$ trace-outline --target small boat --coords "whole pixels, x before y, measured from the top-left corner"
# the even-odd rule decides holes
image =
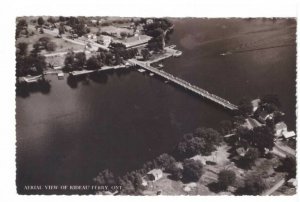
[[[229,51],[222,53],[219,55],[224,56],[229,55],[233,53]]]
[[[23,78],[25,82],[29,83],[33,83],[38,81],[42,76],[43,75],[33,76],[27,75],[29,76],[23,77]]]
[[[153,76],[154,76],[154,73],[151,73],[148,75]]]
[[[138,71],[142,73],[146,71],[147,70],[142,69],[138,69]]]
[[[163,68],[165,66],[161,63],[157,65],[159,66],[157,67]]]
[[[164,81],[164,83],[169,83],[169,80],[165,80],[167,81]]]
[[[64,79],[64,73],[63,72],[59,72],[58,74],[57,72],[58,79]]]
[[[176,52],[175,50],[174,56],[177,57],[181,56],[182,54],[182,52],[177,50]]]

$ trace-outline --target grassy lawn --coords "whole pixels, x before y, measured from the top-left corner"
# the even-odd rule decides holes
[[[240,187],[244,187],[244,181],[246,176],[251,175],[258,175],[263,178],[267,185],[267,189],[271,188],[275,184],[284,177],[285,173],[277,172],[273,169],[278,166],[280,162],[279,158],[276,156],[270,159],[263,158],[259,158],[251,169],[246,170],[238,167],[232,162],[228,159],[229,155],[228,150],[231,148],[226,145],[223,145],[219,147],[218,146],[217,150],[208,156],[203,156],[197,155],[191,158],[195,160],[209,161],[213,161],[217,163],[216,165],[205,165],[204,168],[205,172],[204,173],[198,182],[195,182],[186,184],[181,181],[175,181],[169,178],[169,173],[164,173],[162,178],[154,182],[150,182],[147,188],[144,193],[146,195],[155,195],[160,190],[162,195],[233,195],[235,190]],[[236,175],[236,181],[228,191],[224,190],[225,191],[215,190],[214,188],[218,181],[218,174],[222,169],[233,170]],[[277,191],[273,194],[278,194],[284,192],[288,190],[283,187]],[[189,191],[186,191],[186,187],[189,187]],[[288,191],[292,193],[290,194],[295,193],[292,191]]]
[[[53,52],[62,52],[67,51],[71,49],[76,50],[80,50],[84,48],[83,46],[69,42],[64,40],[45,33],[44,34],[36,33],[38,32],[34,30],[35,34],[32,36],[27,37],[23,37],[23,36],[17,39],[16,44],[20,43],[21,42],[29,43],[28,48],[29,53],[33,48],[33,44],[37,42],[41,37],[49,37],[51,40],[52,41],[56,43],[57,47],[55,51]],[[51,53],[44,50],[43,49],[42,53]]]

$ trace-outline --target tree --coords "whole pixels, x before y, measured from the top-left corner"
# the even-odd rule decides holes
[[[75,57],[75,55],[73,51],[69,51],[66,56],[64,62],[65,67],[67,71],[72,70],[73,68],[74,61]]]
[[[239,146],[243,146],[242,147],[246,148],[253,145],[254,144],[253,139],[253,131],[248,129],[249,128],[241,127],[237,127],[236,131],[236,135],[239,137]]]
[[[88,71],[89,70],[93,70],[101,68],[102,64],[97,58],[96,56],[91,56],[87,61],[86,63]]]
[[[65,33],[65,28],[63,23],[60,23],[59,28],[58,26],[59,35],[61,35]]]
[[[120,35],[123,39],[127,37],[128,36],[127,32],[121,32]]]
[[[224,135],[226,135],[230,133],[233,127],[233,125],[231,121],[229,120],[224,120],[220,122],[221,128],[221,133]]]
[[[43,74],[43,71],[46,69],[47,65],[45,56],[41,55],[37,55],[34,59],[34,64],[36,68],[38,74]]]
[[[86,56],[84,52],[79,52],[75,54],[74,63],[73,65],[78,69],[84,68],[82,67],[85,65],[86,61]]]
[[[164,170],[169,170],[172,165],[175,164],[176,161],[174,157],[168,154],[164,153],[165,154],[162,154],[156,158],[157,165]]]
[[[209,128],[197,128],[194,133],[194,136],[199,138],[200,140],[196,141],[198,142],[200,147],[199,148],[201,154],[207,155],[211,154],[211,152],[216,150],[216,147],[220,145],[221,144],[223,140],[223,136],[217,131],[213,129]]]
[[[272,150],[274,146],[274,139],[275,137],[273,132],[269,127],[265,126],[260,126],[262,127],[257,127],[253,129],[253,134],[254,132],[253,139],[254,145],[259,149],[262,154],[266,153],[265,152],[265,149]]]
[[[171,176],[175,181],[176,179],[176,181],[181,179],[183,174],[183,170],[180,168],[174,163],[169,167],[168,171],[171,175]]]
[[[242,159],[243,165],[244,166],[248,168],[251,168],[254,164],[256,160],[260,157],[260,153],[258,149],[256,148],[249,148],[245,155]]]
[[[21,42],[17,44],[18,52],[16,52],[20,55],[24,55],[22,56],[27,55],[28,48],[28,44],[24,42]]]
[[[45,22],[43,18],[41,17],[39,17],[37,21],[39,26],[42,26]]]
[[[18,18],[17,21],[16,29],[16,33],[15,37],[18,38],[21,32],[21,31],[26,30],[27,30],[28,25],[26,20],[23,18]]]
[[[118,181],[118,186],[119,184],[122,188],[120,192],[121,194],[128,195],[134,195],[135,193],[135,188],[133,184],[130,180],[122,178],[121,177]]]
[[[223,139],[219,132],[211,128],[197,128],[194,133],[194,136],[202,138],[204,138],[209,144],[218,146],[222,143]]]
[[[278,107],[282,106],[281,105],[280,101],[279,100],[278,95],[274,94],[266,94],[268,95],[264,95],[261,100],[261,105],[268,104],[273,104]]]
[[[245,181],[245,185],[243,189],[244,190],[244,194],[249,195],[258,195],[262,193],[267,187],[265,181],[259,176],[255,176],[251,175],[247,177],[246,177]]]
[[[252,104],[250,100],[246,98],[243,98],[240,102],[238,108],[240,112],[243,116],[250,116],[248,115],[252,114],[253,110],[253,108]]]
[[[148,60],[150,56],[150,53],[148,49],[142,49],[141,51],[141,55],[142,55],[144,60]]]
[[[202,175],[204,171],[203,170],[203,165],[200,161],[196,161],[191,159],[188,159],[183,162],[183,176],[184,180],[189,181],[187,182],[194,181],[198,181]]]
[[[64,16],[59,16],[59,21],[61,22],[65,22],[65,20],[66,20]]]
[[[287,172],[290,178],[295,178],[296,176],[296,168],[297,170],[296,159],[293,157],[288,157],[284,158],[281,162],[281,167],[282,167],[284,172]]]
[[[242,116],[234,116],[234,121],[233,121],[235,126],[237,126],[241,125],[245,123],[245,118]]]
[[[53,17],[49,17],[47,20],[47,22],[51,23],[49,24],[54,24],[55,23],[55,19]]]
[[[57,46],[55,42],[50,41],[50,42],[47,43],[45,48],[47,51],[51,51],[52,52],[53,50],[54,52]]]
[[[228,170],[222,170],[218,175],[218,183],[221,189],[222,188],[223,190],[227,189],[227,187],[234,184],[236,179],[236,176],[234,171]]]
[[[95,181],[99,184],[102,185],[114,185],[116,184],[116,180],[113,173],[109,170],[106,169],[106,170],[101,171],[94,180]]]

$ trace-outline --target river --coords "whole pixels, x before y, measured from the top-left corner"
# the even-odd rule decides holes
[[[81,81],[75,84],[66,79],[60,81],[53,74],[46,77],[50,80],[51,88],[48,93],[33,92],[27,97],[16,96],[17,178],[18,192],[22,194],[35,193],[41,193],[36,191],[24,191],[24,185],[80,185],[91,184],[93,179],[101,169],[107,168],[118,174],[140,167],[145,161],[150,160],[162,153],[171,151],[183,134],[192,131],[199,126],[219,128],[221,120],[230,119],[230,113],[225,109],[188,92],[176,86],[165,83],[160,79],[131,70],[104,73],[100,78]],[[286,113],[285,120],[289,129],[295,130],[296,126],[296,86],[296,50],[295,39],[296,25],[295,21],[282,19],[275,20],[259,19],[206,19],[189,18],[185,19],[172,19],[175,25],[175,29],[170,38],[169,44],[176,44],[178,49],[184,52],[180,58],[171,58],[164,61],[164,70],[190,82],[237,105],[242,97],[256,98],[265,94],[278,94],[282,105],[282,110]],[[226,52],[231,54],[222,56]],[[50,193],[64,194],[59,192]]]

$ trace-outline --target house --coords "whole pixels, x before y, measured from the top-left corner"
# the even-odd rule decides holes
[[[237,154],[242,157],[245,156],[245,155],[247,151],[244,147],[240,147],[236,149]]]
[[[129,37],[123,40],[116,41],[123,44],[127,49],[139,47],[146,46],[151,39],[153,37],[151,37],[147,35],[138,35],[130,37]]]
[[[290,187],[296,187],[297,185],[297,180],[294,178],[292,178],[287,181],[287,185]]]
[[[280,122],[276,124],[275,127],[275,136],[278,137],[282,136],[283,134],[283,132],[287,132],[287,126],[284,122]]]
[[[73,30],[71,26],[65,25],[64,24],[64,28],[66,32],[71,32]]]
[[[255,127],[259,127],[263,125],[256,120],[252,118],[248,118],[244,120],[246,121],[245,122],[242,126],[250,130],[254,129]]]
[[[147,19],[146,22],[146,24],[152,24],[154,22],[153,19]]]
[[[92,23],[93,24],[97,24],[98,20],[93,19],[89,21]]]
[[[269,119],[273,119],[273,113],[269,113],[265,111],[262,111],[259,115],[259,116],[258,118],[260,122],[264,123]]]
[[[86,34],[85,36],[89,39],[93,40],[97,40],[97,36],[94,34]]]
[[[163,174],[162,170],[160,169],[154,169],[152,170],[147,173],[147,177],[148,177],[150,181],[156,181],[161,178],[162,178]]]
[[[253,108],[253,112],[255,112],[258,108],[261,101],[260,99],[255,99],[251,101],[251,102]]]
[[[283,131],[282,136],[286,139],[288,139],[296,136],[295,132],[293,131]]]
[[[98,43],[107,47],[109,46],[112,40],[112,37],[105,35],[101,35],[97,37],[97,43]]]

